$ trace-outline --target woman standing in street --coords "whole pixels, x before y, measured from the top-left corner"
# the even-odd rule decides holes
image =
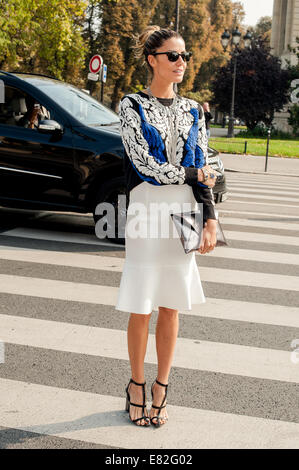
[[[175,202],[176,212],[191,210],[197,210],[197,202],[202,203],[204,225],[202,242],[199,252],[203,254],[212,251],[216,244],[216,222],[212,189],[216,179],[213,169],[206,165],[207,151],[207,142],[203,109],[196,101],[174,94],[173,83],[181,83],[191,54],[186,52],[183,38],[175,31],[150,25],[137,39],[136,49],[138,57],[144,56],[152,78],[150,86],[145,90],[123,96],[119,106],[120,129],[125,152],[124,164],[129,202],[126,224],[126,257],[121,279],[116,309],[131,313],[127,332],[129,357],[131,366],[131,378],[126,390],[127,398],[126,409],[132,422],[142,426],[154,425],[158,427],[167,421],[166,401],[168,381],[178,333],[178,310],[192,310],[192,305],[206,302],[203,291],[194,252],[186,254],[177,235],[172,237],[151,236],[158,223],[156,214],[152,214],[152,204],[163,206],[164,210],[162,219],[172,231],[171,207]],[[151,387],[152,407],[149,414],[146,408],[146,400],[144,370],[144,360],[146,352],[150,317],[153,310],[159,311],[156,328],[156,346],[158,365],[157,377]],[[142,236],[136,238],[136,220],[142,229]],[[138,219],[133,213],[137,207],[144,209]]]

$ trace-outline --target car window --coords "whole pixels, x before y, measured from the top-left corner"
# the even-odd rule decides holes
[[[86,93],[71,85],[62,83],[60,84],[47,82],[40,85],[40,90],[56,102],[72,115],[75,118],[83,124],[89,126],[103,126],[112,123],[119,123],[119,115],[90,96]]]
[[[51,112],[45,107],[28,94],[19,89],[6,85],[5,88],[4,103],[0,103],[0,124],[15,126],[32,129],[37,129],[39,122],[45,119],[51,119]]]

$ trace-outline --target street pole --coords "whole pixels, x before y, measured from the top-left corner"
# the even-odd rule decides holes
[[[234,53],[234,64],[233,81],[232,94],[231,107],[229,120],[227,137],[229,138],[233,138],[234,136],[234,115],[235,95],[236,77],[237,59],[237,55],[235,51]]]
[[[175,31],[178,32],[179,32],[179,9],[180,5],[179,0],[176,0],[176,4],[175,19]],[[176,94],[178,90],[177,83],[174,83],[173,85],[173,89]]]
[[[267,135],[267,146],[266,153],[265,168],[265,172],[267,172],[268,159],[269,149],[269,145],[271,130],[272,129],[268,128]]]
[[[104,82],[102,82],[101,85],[101,101],[103,104],[104,98]]]
[[[175,19],[175,31],[178,32],[179,32],[179,6],[180,8],[179,0],[176,0],[176,11],[175,16],[176,14]]]
[[[236,28],[232,32],[231,36],[227,28],[224,32],[221,37],[221,43],[225,52],[230,44],[230,54],[232,58],[233,64],[233,75],[232,96],[227,137],[230,138],[234,137],[234,115],[235,99],[236,77],[237,61],[237,57],[240,52],[239,45],[241,37],[241,33],[236,25]],[[252,38],[252,34],[248,29],[243,38],[245,48],[251,47]]]

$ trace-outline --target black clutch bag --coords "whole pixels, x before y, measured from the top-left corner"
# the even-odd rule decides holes
[[[198,250],[201,244],[202,239],[203,225],[203,219],[201,211],[190,211],[185,213],[170,214],[175,226],[181,241],[185,253],[187,253]],[[215,210],[215,213],[217,221],[217,233],[216,231],[217,241],[216,246],[223,246],[227,245],[227,243],[220,223],[218,217],[218,211]]]

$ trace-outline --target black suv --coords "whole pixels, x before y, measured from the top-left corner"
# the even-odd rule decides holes
[[[92,212],[96,223],[99,217],[95,213],[96,206],[101,202],[112,202],[116,207],[118,200],[118,194],[125,194],[125,182],[123,170],[123,146],[119,131],[119,119],[117,114],[93,98],[87,93],[67,83],[46,76],[0,71],[0,204],[7,207],[88,213]],[[213,190],[216,202],[223,200],[226,196],[224,171],[217,153],[210,148],[211,164],[221,173]]]

